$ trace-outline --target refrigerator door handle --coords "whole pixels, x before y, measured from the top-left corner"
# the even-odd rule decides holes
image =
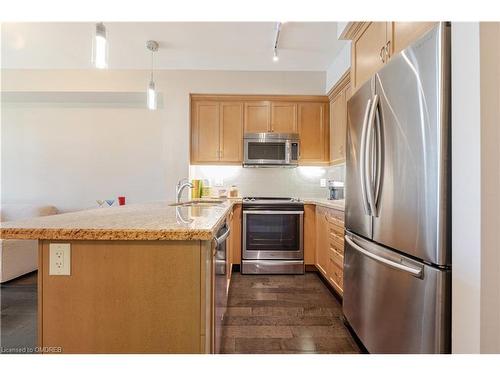
[[[376,139],[375,152],[376,161],[375,168],[375,177],[374,210],[373,215],[378,218],[378,206],[381,186],[382,168],[382,126],[380,110],[379,106],[377,106],[376,114],[375,119],[375,135]]]
[[[410,266],[395,262],[392,260],[383,257],[366,250],[359,245],[349,236],[345,234],[345,239],[349,245],[359,252],[372,259],[388,266],[408,273],[417,278],[422,278],[423,272],[423,268],[412,267]]]
[[[376,215],[375,195],[374,190],[372,172],[373,174],[373,163],[372,159],[373,155],[372,143],[374,135],[373,129],[375,120],[375,115],[378,111],[379,96],[375,94],[372,103],[367,124],[367,131],[365,148],[364,155],[364,161],[362,157],[361,163],[364,163],[365,180],[366,190],[366,194],[368,199],[369,207],[372,216]]]
[[[369,204],[367,201],[366,171],[365,159],[367,138],[366,130],[372,102],[372,99],[369,99],[366,106],[363,121],[360,149],[360,177],[362,198],[363,202],[363,206],[365,214],[371,216],[371,212],[369,208]]]

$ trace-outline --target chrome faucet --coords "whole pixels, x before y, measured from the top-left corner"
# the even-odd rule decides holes
[[[183,178],[179,180],[176,186],[176,203],[180,203],[182,194],[183,192],[186,187],[193,188],[193,185],[191,184],[187,178]]]

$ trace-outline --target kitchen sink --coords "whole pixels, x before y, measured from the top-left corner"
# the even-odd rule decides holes
[[[224,203],[224,201],[222,200],[192,200],[190,201],[181,202],[177,203],[169,204],[169,206],[180,206],[184,207],[197,206],[213,206],[218,205]]]

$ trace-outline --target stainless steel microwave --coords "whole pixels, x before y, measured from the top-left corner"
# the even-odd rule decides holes
[[[294,167],[298,166],[298,162],[300,155],[300,148],[299,135],[295,133],[246,133],[244,136],[244,159],[243,166],[248,167],[270,167],[275,166],[290,167]]]

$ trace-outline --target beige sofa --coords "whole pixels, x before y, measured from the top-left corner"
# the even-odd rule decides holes
[[[38,248],[36,240],[0,240],[0,283],[8,281],[37,269]],[[14,204],[3,204],[0,209],[0,221],[14,221],[32,217],[44,216],[57,214],[58,212],[54,206],[42,206]]]

